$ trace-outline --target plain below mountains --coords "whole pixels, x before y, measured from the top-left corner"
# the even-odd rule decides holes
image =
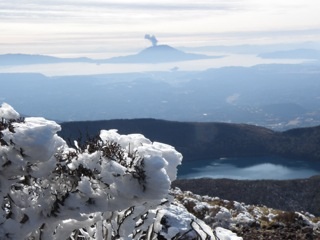
[[[224,57],[222,56],[210,56],[202,54],[198,54],[188,53],[178,50],[170,46],[166,45],[156,45],[151,47],[147,48],[136,54],[132,55],[115,57],[107,59],[93,59],[84,57],[78,58],[62,58],[50,56],[42,55],[16,54],[6,54],[0,55],[0,65],[4,66],[13,65],[20,65],[43,64],[68,63],[92,63],[96,64],[111,63],[115,64],[118,63],[155,63],[174,62],[195,60],[217,58]]]
[[[119,134],[141,133],[151,140],[170,144],[183,154],[185,161],[199,161],[203,159],[214,159],[226,157],[248,157],[271,156],[277,156],[291,159],[320,160],[320,126],[304,128],[293,129],[281,132],[274,131],[266,128],[253,125],[243,124],[220,123],[204,122],[180,122],[149,119],[133,119],[131,120],[116,120],[73,122],[66,122],[61,124],[63,130],[58,134],[65,139],[73,140],[78,139],[84,141],[89,136],[93,137],[98,135],[101,129],[118,129]]]

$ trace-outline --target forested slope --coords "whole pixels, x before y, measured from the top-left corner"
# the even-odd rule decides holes
[[[146,136],[153,141],[165,142],[173,146],[184,155],[184,161],[226,157],[277,156],[296,159],[297,158],[307,160],[320,160],[320,126],[304,128],[294,129],[283,132],[274,131],[266,128],[253,125],[243,124],[221,123],[187,122],[179,122],[149,119],[134,119],[130,120],[112,120],[98,121],[76,122],[66,122],[61,124],[62,130],[59,134],[66,139],[80,139],[84,140],[89,136],[94,136],[98,134],[100,129],[118,129],[120,134],[140,133]]]

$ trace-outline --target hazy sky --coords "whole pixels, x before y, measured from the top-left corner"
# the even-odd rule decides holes
[[[125,51],[135,51],[151,45],[148,41],[144,39],[144,34],[154,34],[160,43],[178,46],[226,45],[247,43],[256,44],[293,41],[320,41],[320,0],[199,0],[152,1],[138,0],[133,1],[111,0],[0,0],[0,54],[14,52],[60,55],[88,55],[97,52],[108,54]]]

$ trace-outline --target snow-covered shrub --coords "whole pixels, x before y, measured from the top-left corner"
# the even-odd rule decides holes
[[[56,134],[61,129],[57,123],[41,118],[20,118],[19,114],[8,104],[2,104],[0,110],[0,239],[105,239],[214,239],[210,228],[202,222],[195,219],[186,214],[191,219],[187,225],[174,220],[172,211],[178,211],[181,216],[181,208],[171,206],[172,198],[169,193],[170,184],[176,177],[176,168],[181,162],[183,156],[171,146],[162,143],[152,142],[140,134],[122,135],[118,134],[116,130],[102,130],[99,137],[90,140],[84,145],[74,141],[74,148],[68,146],[64,140]]]

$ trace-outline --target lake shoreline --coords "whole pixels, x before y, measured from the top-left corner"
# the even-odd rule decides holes
[[[261,157],[244,157],[222,158],[209,160],[193,161],[183,161],[181,166],[178,167],[178,179],[194,179],[203,178],[224,179],[222,178],[240,180],[278,180],[301,179],[308,178],[315,175],[320,175],[320,162],[300,159],[295,159],[283,158],[275,156],[265,156]]]

